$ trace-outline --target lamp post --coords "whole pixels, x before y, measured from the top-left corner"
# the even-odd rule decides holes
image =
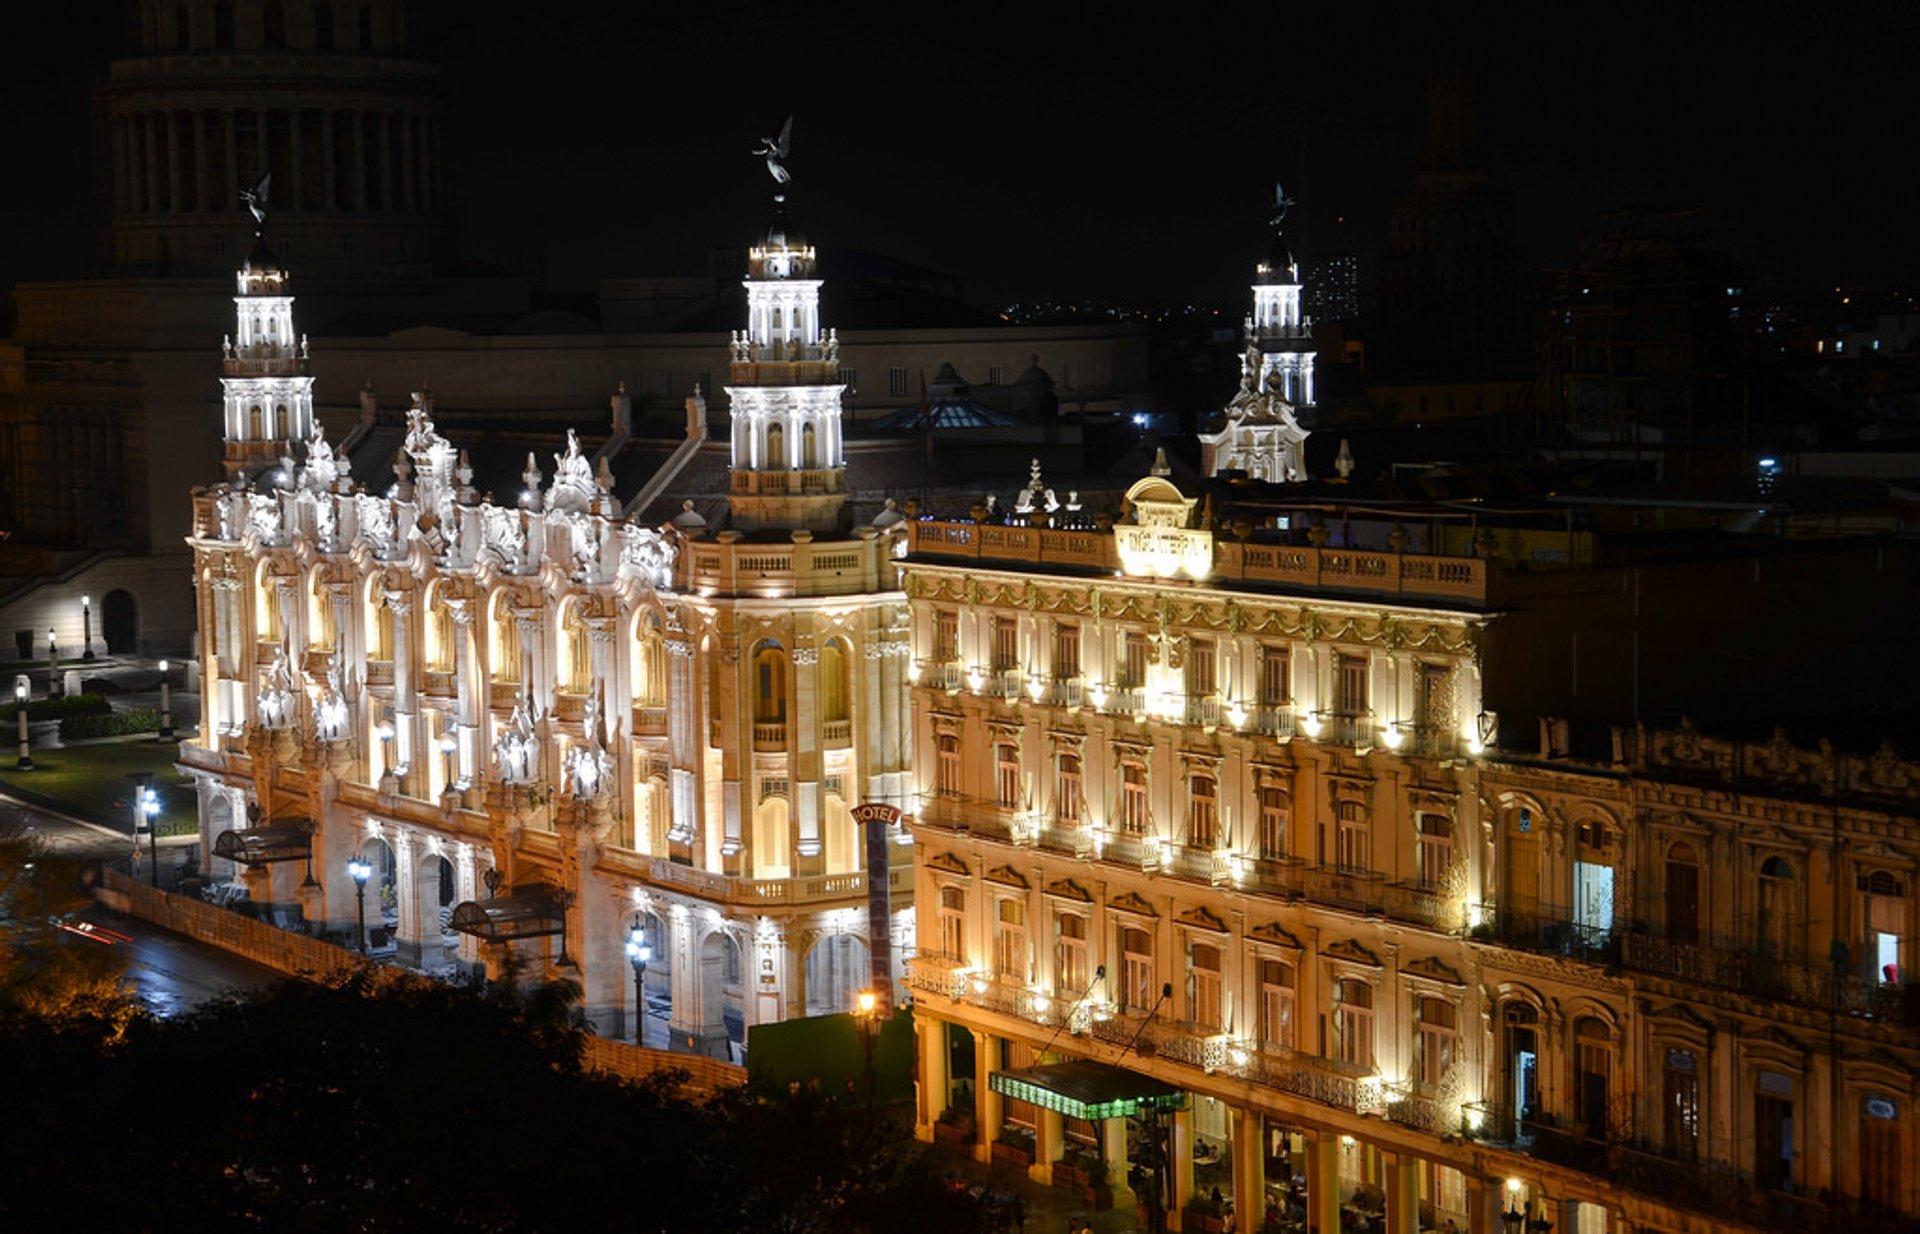
[[[160,807],[156,791],[150,783],[143,783],[139,786],[136,801],[136,809],[139,817],[143,818],[149,839],[149,855],[151,860],[150,881],[154,888],[158,888],[158,871],[159,863],[157,817]]]
[[[382,721],[374,730],[375,735],[381,744],[383,770],[381,788],[384,793],[392,791],[388,783],[394,776],[392,754],[395,731],[394,727],[390,722]]]
[[[442,732],[438,740],[438,747],[444,758],[445,772],[444,791],[452,791],[456,788],[455,777],[456,769],[455,758],[457,747],[457,740],[451,728]]]
[[[63,693],[59,678],[57,644],[57,632],[55,628],[49,627],[49,650],[48,695],[50,699],[61,697]]]
[[[16,675],[14,687],[17,709],[18,754],[16,768],[23,771],[34,770],[34,764],[31,756],[28,723],[28,707],[30,691],[30,680],[26,674]]]
[[[358,950],[363,957],[368,954],[364,906],[364,893],[367,882],[372,872],[372,867],[367,863],[356,858],[349,861],[347,869],[356,886],[357,930]]]
[[[91,599],[90,594],[83,594],[83,661],[91,661],[95,659],[95,655],[91,645]]]
[[[170,707],[169,675],[170,664],[168,660],[162,658],[159,662],[160,682],[160,726],[158,734],[158,740],[172,740],[174,736]]]
[[[875,1076],[873,1062],[874,1052],[880,1025],[878,994],[872,989],[863,989],[857,995],[853,1016],[860,1033],[864,1057],[864,1077],[867,1105],[872,1108],[875,1096]]]
[[[636,1045],[644,1045],[644,1025],[646,1010],[644,990],[644,976],[651,952],[639,914],[636,913],[625,946],[625,950],[633,970],[636,999],[636,1022],[634,1040]]]

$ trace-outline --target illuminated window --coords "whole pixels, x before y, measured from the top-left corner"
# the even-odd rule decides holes
[[[1288,704],[1292,697],[1291,687],[1290,654],[1288,648],[1267,646],[1261,649],[1260,674],[1261,705],[1265,707],[1279,707]]]
[[[1188,843],[1195,847],[1214,848],[1218,841],[1218,818],[1217,785],[1214,777],[1208,774],[1194,774],[1189,781],[1189,812]]]
[[[1424,811],[1418,818],[1419,878],[1421,887],[1438,890],[1444,887],[1453,863],[1453,823],[1445,814]]]
[[[756,723],[773,724],[785,722],[787,713],[788,660],[785,651],[777,644],[765,643],[756,650],[754,660],[754,719]]]
[[[937,739],[936,780],[936,793],[943,797],[958,797],[961,792],[961,741],[956,735],[944,734]]]
[[[1058,918],[1059,956],[1058,988],[1061,993],[1070,993],[1077,997],[1088,987],[1089,975],[1087,940],[1087,918],[1074,914],[1063,914]]]
[[[1196,638],[1191,641],[1187,662],[1187,691],[1190,696],[1203,698],[1213,696],[1217,691],[1217,646],[1214,640],[1207,638]]]
[[[938,662],[945,663],[956,661],[959,657],[958,613],[951,610],[940,610],[935,615],[933,659]]]
[[[1336,982],[1335,1026],[1339,1061],[1371,1069],[1374,1062],[1374,1016],[1372,987],[1365,980],[1349,978]]]
[[[1084,812],[1081,760],[1077,754],[1061,753],[1057,758],[1056,766],[1055,819],[1064,823],[1077,823]]]
[[[1053,675],[1058,679],[1074,678],[1080,675],[1080,629],[1076,623],[1060,623],[1055,626],[1054,643]]]
[[[939,911],[940,944],[943,955],[950,960],[964,961],[966,956],[965,941],[965,891],[955,887],[943,887],[940,892]]]
[[[1151,937],[1146,931],[1137,929],[1121,929],[1122,978],[1121,1003],[1127,1008],[1143,1011],[1152,1008],[1159,998],[1159,992],[1155,986],[1152,943]]]
[[[996,615],[991,622],[991,668],[996,672],[1004,672],[1016,669],[1020,666],[1019,651],[1019,633],[1018,620],[1012,617]]]
[[[1774,856],[1766,859],[1761,868],[1759,880],[1758,913],[1756,923],[1756,946],[1764,953],[1779,956],[1789,956],[1796,949],[1794,945],[1798,888],[1793,864],[1784,857]]]
[[[1120,669],[1118,685],[1122,688],[1137,689],[1144,687],[1146,681],[1148,657],[1148,644],[1146,634],[1130,630],[1122,633]]]
[[[849,704],[848,659],[843,644],[837,640],[829,640],[820,649],[818,676],[822,720],[829,723],[845,722],[849,717]]]
[[[1295,1047],[1295,973],[1292,965],[1278,960],[1263,960],[1260,964],[1261,999],[1259,1032],[1261,1040],[1272,1046],[1291,1049]]]
[[[1666,1053],[1664,1072],[1663,1123],[1663,1142],[1669,1153],[1690,1161],[1697,1155],[1700,1126],[1700,1086],[1696,1056],[1690,1051],[1670,1048]]]
[[[998,899],[996,915],[996,973],[1000,978],[1024,983],[1028,978],[1028,952],[1025,921],[1025,903],[1015,898]]]
[[[1458,1049],[1457,1012],[1452,1004],[1440,998],[1427,997],[1419,1000],[1418,1008],[1419,1014],[1419,1077],[1422,1085],[1431,1089],[1440,1085],[1447,1071],[1456,1061]]]
[[[1275,861],[1286,857],[1290,816],[1290,799],[1285,790],[1275,787],[1267,787],[1260,790],[1260,807],[1258,840],[1260,857]]]
[[[1209,1031],[1218,1030],[1222,1023],[1221,951],[1216,945],[1194,943],[1190,949],[1189,1021],[1198,1028]]]
[[[1121,765],[1121,830],[1134,835],[1144,835],[1151,826],[1147,767],[1138,761],[1128,760]]]
[[[995,781],[996,791],[996,803],[1000,808],[1010,810],[1019,808],[1022,803],[1020,758],[1018,746],[1011,742],[998,742],[995,747],[996,769]]]
[[[1341,655],[1336,660],[1334,711],[1342,716],[1358,716],[1366,714],[1370,709],[1368,678],[1368,663],[1365,657]]]
[[[1369,830],[1364,805],[1356,801],[1341,801],[1337,809],[1336,840],[1336,866],[1342,873],[1363,873],[1369,869]]]
[[[491,624],[490,677],[493,682],[512,683],[519,681],[521,653],[518,624],[506,595],[500,595],[494,601],[494,616]]]

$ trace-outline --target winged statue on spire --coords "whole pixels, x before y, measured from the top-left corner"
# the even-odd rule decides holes
[[[1282,184],[1276,181],[1275,188],[1275,200],[1269,224],[1276,229],[1281,228],[1289,210],[1297,202],[1287,195]]]
[[[271,173],[267,172],[251,189],[242,189],[240,195],[243,202],[253,217],[258,228],[264,229],[269,212],[269,193]]]
[[[791,177],[784,164],[784,160],[789,156],[791,132],[793,117],[789,114],[777,138],[763,138],[752,154],[765,158],[768,172],[776,183],[783,185],[789,182]]]

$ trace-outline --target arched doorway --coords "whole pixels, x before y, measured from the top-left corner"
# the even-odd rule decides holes
[[[808,952],[806,964],[807,1015],[843,1014],[853,1009],[858,992],[870,983],[872,973],[866,941],[858,935],[839,933],[821,937]]]
[[[644,999],[641,1044],[655,1048],[668,1048],[672,1038],[672,968],[673,942],[666,920],[648,911],[640,917],[651,954],[643,977]]]
[[[137,600],[131,592],[123,588],[116,588],[107,592],[103,599],[101,613],[101,633],[110,654],[130,654],[138,650],[138,631]]]
[[[363,842],[355,856],[373,869],[364,891],[365,918],[368,950],[374,952],[393,948],[398,924],[397,861],[393,848],[379,837],[370,837]]]

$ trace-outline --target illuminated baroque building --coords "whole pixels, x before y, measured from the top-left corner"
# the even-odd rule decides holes
[[[1295,412],[1314,403],[1314,348],[1311,324],[1302,311],[1302,290],[1297,263],[1276,220],[1274,240],[1268,259],[1257,266],[1252,309],[1244,323],[1245,346],[1240,388],[1226,406],[1215,429],[1200,434],[1203,472],[1215,476],[1230,470],[1243,472],[1251,479],[1269,481],[1305,480],[1304,444],[1308,434],[1295,419]]]
[[[1464,552],[1397,541],[1377,549],[1329,546],[1338,511],[1303,535],[1261,515],[1262,485],[1218,484],[1191,496],[1157,474],[1134,484],[1118,519],[922,517],[910,524],[904,577],[913,619],[918,951],[910,971],[920,1041],[917,1128],[922,1138],[958,1138],[1043,1180],[1105,1156],[1115,1205],[1132,1204],[1145,1179],[1126,1165],[1163,1144],[1177,1228],[1217,1228],[1205,1197],[1217,1183],[1250,1229],[1268,1212],[1331,1232],[1349,1206],[1384,1213],[1384,1228],[1600,1232],[1907,1228],[1920,1209],[1913,962],[1920,764],[1794,746],[1712,740],[1695,731],[1616,730],[1612,759],[1577,762],[1551,720],[1538,757],[1501,750],[1480,667],[1492,642],[1530,638],[1487,530]]]
[[[473,463],[435,428],[431,395],[416,395],[387,477],[358,471],[311,417],[286,270],[262,241],[238,277],[238,328],[226,359],[228,481],[194,493],[192,534],[204,713],[199,742],[182,747],[182,766],[198,778],[202,841],[216,878],[239,874],[261,912],[349,938],[358,927],[350,859],[368,864],[368,922],[377,945],[390,935],[398,962],[432,970],[521,959],[579,966],[588,1013],[602,1033],[632,1036],[633,978],[623,949],[636,922],[653,950],[645,987],[673,1047],[725,1056],[752,1024],[847,1008],[868,977],[864,859],[849,811],[860,800],[896,801],[905,776],[906,624],[894,563],[899,516],[848,530],[832,333],[820,326],[812,253],[783,217],[758,249],[747,284],[750,322],[731,344],[733,526],[712,527],[690,508],[658,532],[623,517],[603,455],[598,468],[570,432],[549,477],[529,454],[519,503],[496,503],[476,492]],[[896,846],[890,871],[902,944],[911,932],[908,849]],[[696,390],[687,416],[703,425],[705,402]]]

